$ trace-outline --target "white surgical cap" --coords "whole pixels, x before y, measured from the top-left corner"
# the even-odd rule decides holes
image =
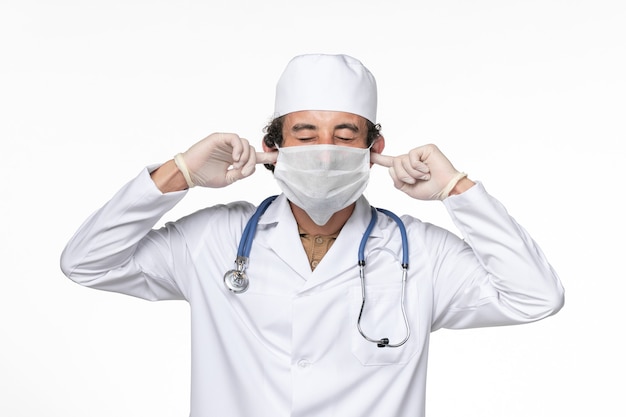
[[[376,122],[377,100],[377,90],[375,78],[363,64],[356,59],[346,55],[311,54],[297,56],[290,61],[279,80],[276,88],[275,107],[275,118],[292,112],[306,110],[338,111],[351,113],[359,115],[374,123]]]

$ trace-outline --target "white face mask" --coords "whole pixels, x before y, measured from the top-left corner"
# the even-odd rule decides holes
[[[276,164],[274,168],[274,175],[281,189],[291,202],[304,210],[317,225],[325,225],[333,214],[355,202],[362,194],[366,187],[369,179],[370,163],[370,148],[357,148],[335,145],[307,145],[280,148]]]

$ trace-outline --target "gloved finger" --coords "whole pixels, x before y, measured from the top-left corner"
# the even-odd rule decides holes
[[[250,159],[255,154],[254,149],[249,143],[246,139],[238,137],[238,141],[240,145],[240,148],[236,149],[233,146],[233,151],[232,155],[233,159],[233,167],[237,169],[242,169],[246,165],[247,165]],[[235,159],[237,154],[234,152],[238,151],[238,159]]]
[[[250,145],[247,140],[243,139],[242,140],[244,144],[244,149],[241,156],[240,161],[235,165],[234,163],[233,168],[240,171],[241,177],[237,179],[245,178],[250,175],[255,171],[257,162],[257,153],[254,147]]]
[[[237,134],[231,133],[218,133],[218,141],[230,148],[230,153],[229,157],[232,158],[232,163],[236,163],[240,160],[245,147],[243,142],[245,139],[240,138]]]
[[[278,153],[278,151],[274,151],[272,152],[256,152],[256,164],[275,164],[277,159]]]
[[[247,160],[242,166],[238,167],[234,165],[231,169],[227,170],[225,177],[228,184],[231,184],[237,181],[247,177],[251,175],[255,172],[256,168],[256,152],[253,150],[251,154],[253,156]],[[243,162],[243,157],[240,161]]]
[[[394,157],[380,154],[375,152],[370,152],[370,162],[384,167],[388,167],[389,168],[393,166],[393,163]]]
[[[401,189],[408,184],[398,176],[396,171],[394,167],[393,166],[389,168],[388,172],[391,177],[395,188],[400,189]]]
[[[225,177],[227,184],[231,184],[250,175],[254,172],[255,167],[253,165],[251,172],[248,167],[240,168],[242,169],[233,168],[227,171]],[[244,174],[244,169],[246,172],[245,176]]]
[[[429,173],[430,169],[427,163],[428,156],[430,155],[430,152],[427,152],[429,146],[420,146],[409,151],[407,155],[407,160],[412,168],[419,171],[423,173]]]
[[[428,144],[419,147],[411,150],[409,154],[412,160],[417,160],[422,162],[429,166],[433,166],[435,165],[440,166],[443,164],[448,165],[451,169],[453,167],[449,160],[443,154],[436,145]]]
[[[430,172],[430,169],[428,165],[424,162],[418,159],[414,159],[409,156],[408,160],[409,160],[410,163],[412,168],[422,173],[426,174]]]
[[[418,159],[412,158],[410,154],[399,158],[402,166],[407,175],[415,179],[424,180],[430,178],[430,170],[428,166],[424,163]]]
[[[412,169],[407,161],[408,157],[407,155],[403,155],[394,158],[392,167],[393,169],[394,175],[397,181],[401,181],[407,184],[414,184],[416,181],[416,177],[411,174]]]

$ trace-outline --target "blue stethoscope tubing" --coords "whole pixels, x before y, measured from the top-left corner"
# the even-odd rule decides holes
[[[409,261],[408,242],[406,229],[401,219],[389,210],[371,207],[371,220],[362,237],[358,251],[358,263],[362,297],[362,302],[357,322],[357,328],[362,337],[380,347],[399,347],[406,343],[410,336],[410,328],[406,312],[404,299]],[[378,212],[385,214],[394,220],[398,226],[401,235],[402,245],[402,264],[401,310],[405,327],[405,338],[398,343],[392,344],[388,338],[374,339],[367,336],[361,328],[361,320],[366,305],[365,274],[365,246],[378,219]],[[249,280],[245,272],[247,266],[252,244],[259,220],[268,207],[278,196],[274,195],[267,198],[260,204],[245,226],[238,248],[235,264],[235,269],[227,271],[224,277],[225,286],[233,293],[238,294],[245,292],[249,285]]]
[[[391,211],[384,209],[371,207],[371,220],[364,234],[359,246],[358,257],[358,265],[361,284],[362,302],[357,322],[357,328],[362,337],[371,342],[376,343],[378,347],[399,347],[406,343],[410,336],[410,328],[406,312],[404,298],[405,300],[405,291],[408,267],[409,266],[408,259],[409,255],[408,250],[408,241],[406,229],[401,219]],[[361,320],[366,302],[365,269],[366,263],[364,253],[366,244],[371,233],[377,221],[378,216],[377,212],[382,212],[394,220],[398,226],[401,235],[402,245],[402,276],[401,299],[400,305],[405,327],[405,336],[403,340],[394,344],[390,343],[388,338],[375,339],[368,337],[362,329],[361,324]]]
[[[260,204],[253,215],[248,221],[244,229],[239,245],[235,262],[236,269],[227,271],[224,277],[224,284],[230,291],[236,294],[243,293],[248,289],[249,283],[249,279],[245,273],[254,237],[258,224],[260,218],[267,208],[278,196],[274,195],[267,198]]]

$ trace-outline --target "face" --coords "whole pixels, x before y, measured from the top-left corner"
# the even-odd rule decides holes
[[[286,115],[283,126],[283,147],[292,146],[322,144],[328,144],[363,148],[367,147],[367,129],[366,120],[362,117],[351,113],[330,111],[298,111]]]

